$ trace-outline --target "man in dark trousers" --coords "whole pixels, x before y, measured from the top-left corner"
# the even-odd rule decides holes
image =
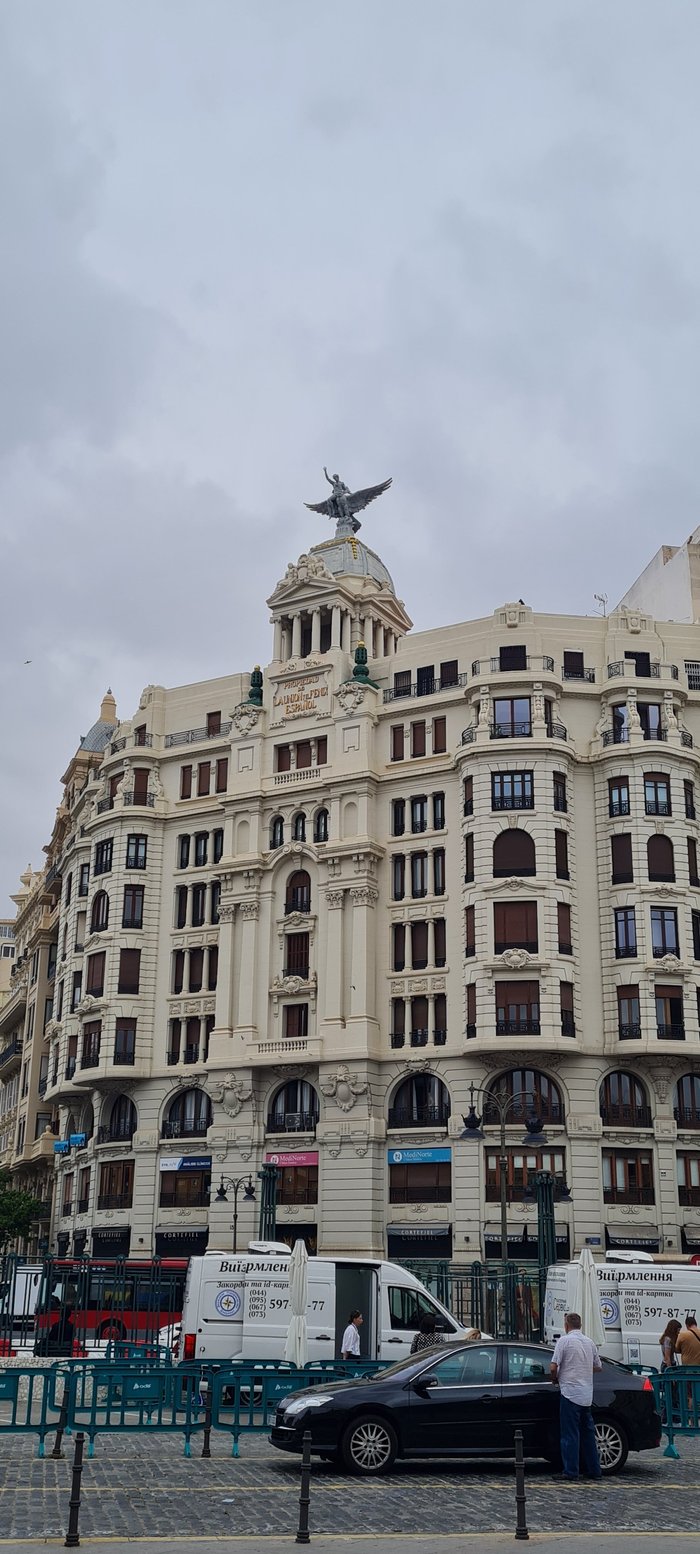
[[[565,1314],[565,1331],[555,1346],[550,1369],[552,1381],[560,1386],[560,1441],[563,1475],[564,1480],[574,1481],[579,1478],[579,1465],[582,1457],[585,1475],[592,1479],[600,1479],[601,1472],[591,1408],[593,1396],[593,1373],[602,1369],[602,1364],[596,1345],[581,1332],[581,1316],[574,1312]]]

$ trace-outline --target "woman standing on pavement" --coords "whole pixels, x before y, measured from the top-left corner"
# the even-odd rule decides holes
[[[681,1323],[676,1320],[670,1320],[667,1325],[659,1340],[662,1356],[661,1371],[676,1367],[676,1342],[681,1329]]]

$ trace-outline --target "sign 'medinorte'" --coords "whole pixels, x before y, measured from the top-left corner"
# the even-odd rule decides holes
[[[285,720],[314,714],[320,712],[327,712],[329,691],[327,674],[320,674],[307,675],[279,682],[276,688],[273,700],[274,709]]]

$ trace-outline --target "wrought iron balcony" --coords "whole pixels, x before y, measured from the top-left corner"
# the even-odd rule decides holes
[[[521,795],[492,796],[491,811],[534,810],[534,793]]]
[[[405,1043],[405,1033],[392,1032],[390,1037],[391,1047],[395,1049],[404,1047]]]
[[[700,1206],[700,1187],[694,1186],[679,1185],[678,1190],[678,1200],[680,1206]]]
[[[604,1188],[603,1197],[605,1203],[618,1204],[627,1204],[650,1205],[655,1203],[654,1188],[637,1186],[624,1189],[610,1186]]]
[[[496,739],[527,737],[532,737],[532,724],[530,720],[525,720],[506,723],[491,722],[490,727],[490,739]]]
[[[210,1124],[208,1120],[184,1122],[165,1120],[161,1127],[161,1137],[166,1138],[198,1138],[205,1137]]]
[[[562,666],[561,675],[563,680],[583,681],[587,683],[595,683],[596,673],[594,668],[590,667],[585,667],[576,670],[568,669]]]
[[[668,955],[672,955],[679,958],[679,948],[677,943],[673,944],[663,945],[654,944],[652,948],[652,954],[654,959],[660,959]]]
[[[433,1036],[433,1043],[437,1046],[445,1045],[447,1040],[447,1029],[434,1029]]]
[[[631,812],[629,799],[620,801],[610,801],[608,808],[610,818],[628,817]],[[606,742],[604,735],[604,743]]]
[[[475,741],[476,735],[476,724],[471,724],[462,732],[461,741],[462,745],[467,745]]]
[[[97,1131],[96,1142],[98,1144],[117,1142],[121,1143],[126,1142],[130,1143],[136,1130],[136,1123],[117,1123],[100,1126]]]
[[[15,1057],[21,1056],[23,1043],[21,1038],[15,1037],[0,1050],[0,1067],[11,1061]]]
[[[97,1205],[98,1211],[130,1208],[132,1205],[132,1193],[127,1193],[103,1194],[98,1197]]]
[[[538,954],[538,940],[526,941],[517,939],[516,941],[495,941],[494,946],[494,953],[499,955],[513,949],[522,949],[526,951],[530,954]]]
[[[383,700],[385,704],[401,699],[422,697],[436,694],[440,692],[465,687],[468,682],[468,676],[466,672],[462,672],[453,678],[441,679],[441,677],[413,682],[404,688],[388,688],[383,691]]]
[[[314,1112],[308,1113],[296,1112],[277,1115],[269,1112],[267,1120],[267,1132],[275,1134],[292,1133],[314,1133],[318,1120],[318,1114]]]
[[[672,812],[670,800],[647,800],[645,803],[645,812],[647,815],[670,816]]]
[[[553,674],[555,670],[555,661],[550,655],[534,656],[526,654],[517,659],[513,658],[512,662],[507,663],[507,654],[504,660],[497,656],[487,659],[473,661],[471,667],[472,677],[479,678],[489,674],[508,674],[528,672],[533,673],[543,672]]]
[[[660,1039],[685,1040],[685,1027],[683,1022],[657,1022],[657,1035]]]
[[[629,730],[625,725],[604,730],[602,736],[602,743],[605,748],[613,744],[623,744],[629,742]]]
[[[576,1032],[574,1016],[570,1011],[561,1011],[561,1029],[562,1035],[569,1037],[575,1037]]]
[[[682,1108],[674,1107],[674,1118],[680,1128],[685,1129],[700,1130],[700,1111],[692,1108]]]
[[[427,1029],[411,1029],[410,1038],[410,1046],[415,1047],[424,1046],[428,1044],[429,1033]]]
[[[296,913],[301,913],[306,914],[311,912],[311,900],[308,891],[301,889],[294,889],[288,895],[286,900],[284,909],[285,915],[290,915]]]
[[[632,958],[637,958],[638,954],[638,950],[636,944],[633,946],[616,946],[615,953],[615,959]]]
[[[646,1105],[633,1106],[629,1105],[620,1105],[608,1107],[601,1105],[600,1110],[600,1116],[605,1126],[631,1126],[643,1128],[648,1128],[652,1126],[652,1112],[650,1107]]]
[[[230,720],[221,722],[219,729],[210,734],[206,727],[166,734],[164,741],[165,748],[174,748],[174,747],[224,738],[230,731],[232,724]]]
[[[424,1105],[409,1109],[405,1107],[390,1107],[388,1111],[388,1126],[399,1128],[413,1128],[437,1126],[446,1127],[449,1120],[450,1112],[449,1106]]]
[[[81,1069],[95,1068],[99,1066],[100,1056],[99,1051],[95,1052],[88,1052],[83,1054],[80,1065]]]
[[[539,1019],[528,1019],[524,1020],[496,1020],[496,1031],[498,1035],[540,1035],[541,1028]]]
[[[640,1022],[633,1022],[631,1023],[620,1023],[618,1027],[619,1040],[628,1040],[641,1038],[642,1031]]]

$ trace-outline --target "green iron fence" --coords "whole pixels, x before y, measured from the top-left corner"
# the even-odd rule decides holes
[[[540,1314],[543,1303],[539,1269],[509,1263],[504,1272],[502,1264],[490,1264],[477,1261],[470,1264],[418,1261],[403,1263],[449,1311],[462,1326],[476,1328],[495,1337],[531,1339],[536,1342],[541,1336]]]

